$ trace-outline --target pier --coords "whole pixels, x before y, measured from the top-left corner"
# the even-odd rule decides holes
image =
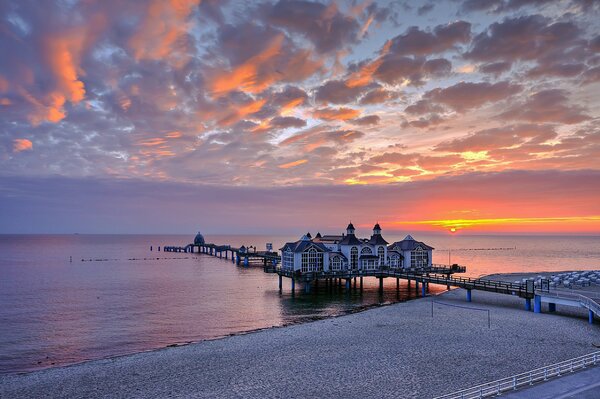
[[[171,252],[194,253],[204,254],[220,258],[231,259],[234,264],[247,266],[258,265],[266,268],[272,265],[277,265],[280,261],[280,257],[276,252],[268,251],[257,251],[255,247],[233,247],[230,245],[220,245],[209,243],[197,244],[193,243],[185,246],[163,246],[163,252]]]

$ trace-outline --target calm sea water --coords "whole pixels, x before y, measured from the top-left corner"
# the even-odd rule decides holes
[[[366,286],[362,294],[355,291],[315,289],[308,295],[299,289],[291,296],[289,280],[285,280],[283,293],[279,294],[276,276],[263,273],[260,267],[237,267],[228,260],[203,255],[156,252],[156,246],[183,245],[193,240],[193,236],[121,235],[0,235],[0,373],[19,372],[159,348],[169,345],[219,337],[229,334],[337,315],[380,304],[411,299],[411,294],[404,283],[397,295],[394,281],[390,280],[383,296],[378,294],[375,279],[365,279]],[[434,263],[457,263],[466,265],[470,276],[501,272],[542,271],[600,268],[600,237],[445,236],[416,234],[415,238],[435,247]],[[208,242],[237,245],[256,245],[260,250],[270,241],[277,248],[294,237],[242,236],[215,236],[206,236]],[[388,241],[400,239],[405,235],[386,235]]]

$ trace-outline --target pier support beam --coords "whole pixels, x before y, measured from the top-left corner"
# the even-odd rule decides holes
[[[245,267],[249,266],[249,259],[246,255],[246,257],[244,257],[244,266],[247,266]]]
[[[416,279],[415,282],[415,294],[417,297],[419,288],[419,283]]]
[[[539,295],[535,295],[534,300],[534,313],[540,313],[542,312],[541,307],[541,298]]]
[[[311,289],[311,282],[306,282],[304,288],[306,294],[310,293]]]
[[[350,290],[351,286],[351,279],[349,278],[350,279],[346,279],[346,290]]]
[[[594,322],[594,312],[593,314],[592,310],[588,310],[588,320],[589,324],[593,324]]]
[[[379,293],[382,294],[383,294],[384,289],[383,286],[384,288],[383,281],[383,277],[379,277]]]
[[[554,303],[550,303],[548,304],[549,308],[549,312],[555,312],[556,310],[556,304]]]
[[[296,293],[295,292],[295,282],[294,278],[291,278],[291,286],[292,294]]]
[[[278,280],[279,286],[279,293],[282,293],[282,276],[283,275],[279,274],[278,278],[279,282]]]
[[[400,279],[398,278],[396,278],[396,290],[399,291],[400,289]]]
[[[422,297],[426,297],[426,290],[427,286],[425,282],[423,282],[422,285],[422,289],[421,291]]]
[[[527,311],[531,311],[532,309],[531,303],[531,299],[530,298],[526,298],[525,301],[525,310]]]
[[[472,296],[471,289],[467,289],[467,291],[466,298],[467,302],[471,302],[472,300]]]
[[[360,289],[362,292],[363,288],[363,278],[361,275],[360,280]]]

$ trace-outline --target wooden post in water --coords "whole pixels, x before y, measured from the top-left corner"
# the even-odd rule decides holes
[[[379,293],[382,294],[383,294],[383,277],[379,277]]]

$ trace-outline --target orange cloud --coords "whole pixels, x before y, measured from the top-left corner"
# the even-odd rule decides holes
[[[178,131],[173,131],[168,133],[164,136],[167,138],[180,138],[182,137],[182,133]]]
[[[371,62],[367,63],[363,66],[357,71],[351,74],[346,81],[346,86],[351,88],[355,87],[359,87],[367,85],[373,80],[373,76],[377,70],[383,62],[383,58],[389,51],[392,41],[388,40],[382,49],[378,58]]]
[[[8,91],[9,84],[7,80],[4,76],[0,75],[0,93],[4,93],[4,92]]]
[[[295,161],[279,165],[278,167],[284,169],[286,169],[294,167],[307,163],[309,161],[306,159],[302,159]]]
[[[326,108],[318,109],[313,112],[313,116],[316,118],[330,121],[355,119],[361,114],[360,110],[342,107],[337,109],[330,108]]]
[[[251,115],[261,110],[265,103],[266,103],[266,99],[259,100],[255,100],[240,106],[235,110],[231,112],[217,122],[221,126],[226,126],[231,125],[242,119],[244,116]]]
[[[304,103],[305,99],[306,98],[300,97],[299,97],[288,102],[281,107],[280,114],[282,116],[289,116],[295,108]]]
[[[0,98],[0,105],[7,106],[12,104],[12,101],[10,99],[6,98]]]
[[[268,74],[259,77],[258,73],[261,66],[265,65],[274,57],[280,53],[282,44],[285,37],[283,34],[278,34],[271,42],[267,48],[260,53],[252,57],[242,64],[234,69],[230,72],[225,72],[215,77],[212,84],[211,89],[214,96],[218,97],[235,90],[242,90],[251,93],[256,93],[262,91],[276,80],[274,75]]]
[[[194,8],[200,4],[200,0],[153,0],[148,5],[145,19],[138,30],[131,38],[128,44],[132,49],[136,60],[148,59],[151,60],[159,60],[171,57],[171,61],[176,61],[177,66],[182,60],[182,54],[175,49],[177,42],[186,32],[188,28],[187,21]]]
[[[47,37],[44,44],[50,68],[57,80],[57,84],[59,88],[71,102],[77,103],[85,98],[85,89],[84,84],[77,75],[83,71],[79,67],[79,59],[83,44],[83,37],[78,35],[72,35],[75,37]]]
[[[152,147],[155,146],[162,145],[166,143],[166,140],[162,138],[152,138],[147,140],[139,142],[138,144],[142,146]]]
[[[28,118],[32,125],[36,126],[45,121],[56,123],[63,119],[66,115],[63,107],[66,101],[65,97],[60,92],[52,92],[41,101],[37,99],[24,89],[19,88],[18,91],[21,96],[35,108],[28,114]]]
[[[24,151],[31,150],[33,146],[31,141],[27,139],[14,139],[13,142],[13,152],[16,153]]]

